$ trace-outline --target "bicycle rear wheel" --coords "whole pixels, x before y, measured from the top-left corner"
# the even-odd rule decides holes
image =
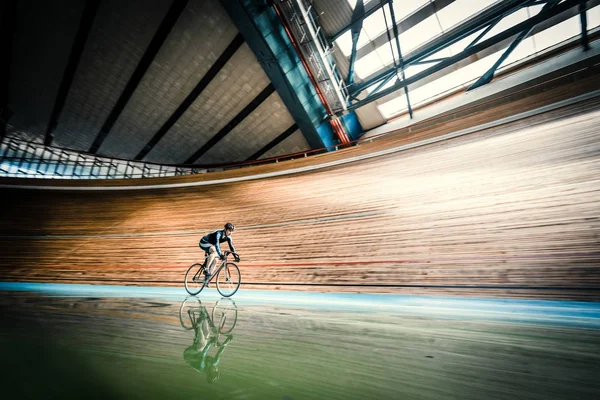
[[[205,285],[204,280],[204,265],[197,263],[191,266],[186,273],[184,283],[186,291],[191,295],[197,295],[203,289]]]
[[[187,330],[193,329],[197,323],[195,315],[194,310],[200,310],[201,304],[200,300],[194,296],[188,296],[182,303],[180,307],[179,314],[180,323],[183,328]]]
[[[238,266],[234,263],[229,262],[223,267],[219,270],[216,279],[216,287],[218,291],[221,295],[225,297],[229,297],[236,293],[241,283],[241,274]]]

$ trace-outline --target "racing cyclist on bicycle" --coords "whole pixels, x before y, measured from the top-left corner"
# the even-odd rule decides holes
[[[233,224],[228,222],[224,226],[223,230],[216,230],[203,236],[199,243],[199,246],[207,255],[205,267],[205,281],[208,288],[208,281],[217,262],[217,255],[221,260],[225,260],[225,256],[221,250],[220,243],[227,242],[231,251],[235,254],[235,248],[234,248],[231,236],[235,228]],[[236,254],[236,261],[239,261],[239,259]]]

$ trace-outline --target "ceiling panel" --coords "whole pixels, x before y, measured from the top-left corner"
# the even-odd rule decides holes
[[[37,0],[19,0],[17,6],[16,31],[14,35],[12,61],[9,85],[8,106],[14,114],[9,123],[28,133],[30,138],[36,138],[41,141],[44,137],[55,100],[67,62],[83,9],[83,3],[79,0],[63,0],[61,8],[57,7],[51,2],[41,2]],[[52,35],[42,34],[51,31]]]
[[[244,44],[240,48],[180,119],[146,157],[147,161],[174,163],[183,163],[215,135],[251,102],[270,82],[256,58],[248,46]],[[180,145],[185,142],[185,146]]]
[[[292,117],[283,104],[282,100],[277,93],[273,93],[253,112],[247,117],[223,139],[202,157],[199,159],[198,163],[203,164],[217,163],[221,160],[225,159],[235,161],[244,161],[265,146],[291,126],[294,122]]]
[[[311,149],[308,143],[302,133],[298,130],[291,135],[276,146],[258,158],[263,159],[280,156],[307,151]]]
[[[167,11],[171,3],[163,0],[129,0],[117,2],[102,2],[95,19],[64,107],[60,121],[55,133],[55,145],[85,151],[89,149],[105,121],[129,80]]]
[[[197,0],[189,2],[143,79],[99,150],[98,154],[109,154],[127,159],[134,158],[141,151],[199,82],[235,37],[238,31],[217,0]]]

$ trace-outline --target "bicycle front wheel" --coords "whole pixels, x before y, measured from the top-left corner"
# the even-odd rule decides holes
[[[218,291],[221,295],[225,297],[229,297],[236,293],[241,283],[241,275],[240,271],[238,267],[235,263],[228,263],[219,270],[216,279],[216,287]]]
[[[191,295],[197,295],[203,289],[205,285],[204,280],[204,265],[198,263],[192,265],[188,270],[185,277],[184,283],[186,291]]]
[[[234,328],[236,324],[238,314],[237,307],[234,301],[230,298],[222,298],[216,302],[213,308],[212,313],[212,319],[213,323],[218,330],[222,334],[227,334],[231,332]]]

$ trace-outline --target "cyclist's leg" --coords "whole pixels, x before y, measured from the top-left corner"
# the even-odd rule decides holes
[[[204,348],[207,344],[210,333],[210,330],[208,318],[209,318],[207,313],[205,309],[203,309],[202,312],[201,320],[199,328],[199,341],[200,343],[199,348]]]
[[[208,251],[208,257],[206,261],[206,266],[207,274],[211,274],[213,270],[216,263],[218,254],[217,253],[215,246],[211,245]]]
[[[210,260],[211,250],[213,250],[214,246],[209,243],[207,243],[200,241],[199,246],[205,253],[205,264],[204,262],[205,269],[205,273],[207,272],[209,267],[210,267]]]

